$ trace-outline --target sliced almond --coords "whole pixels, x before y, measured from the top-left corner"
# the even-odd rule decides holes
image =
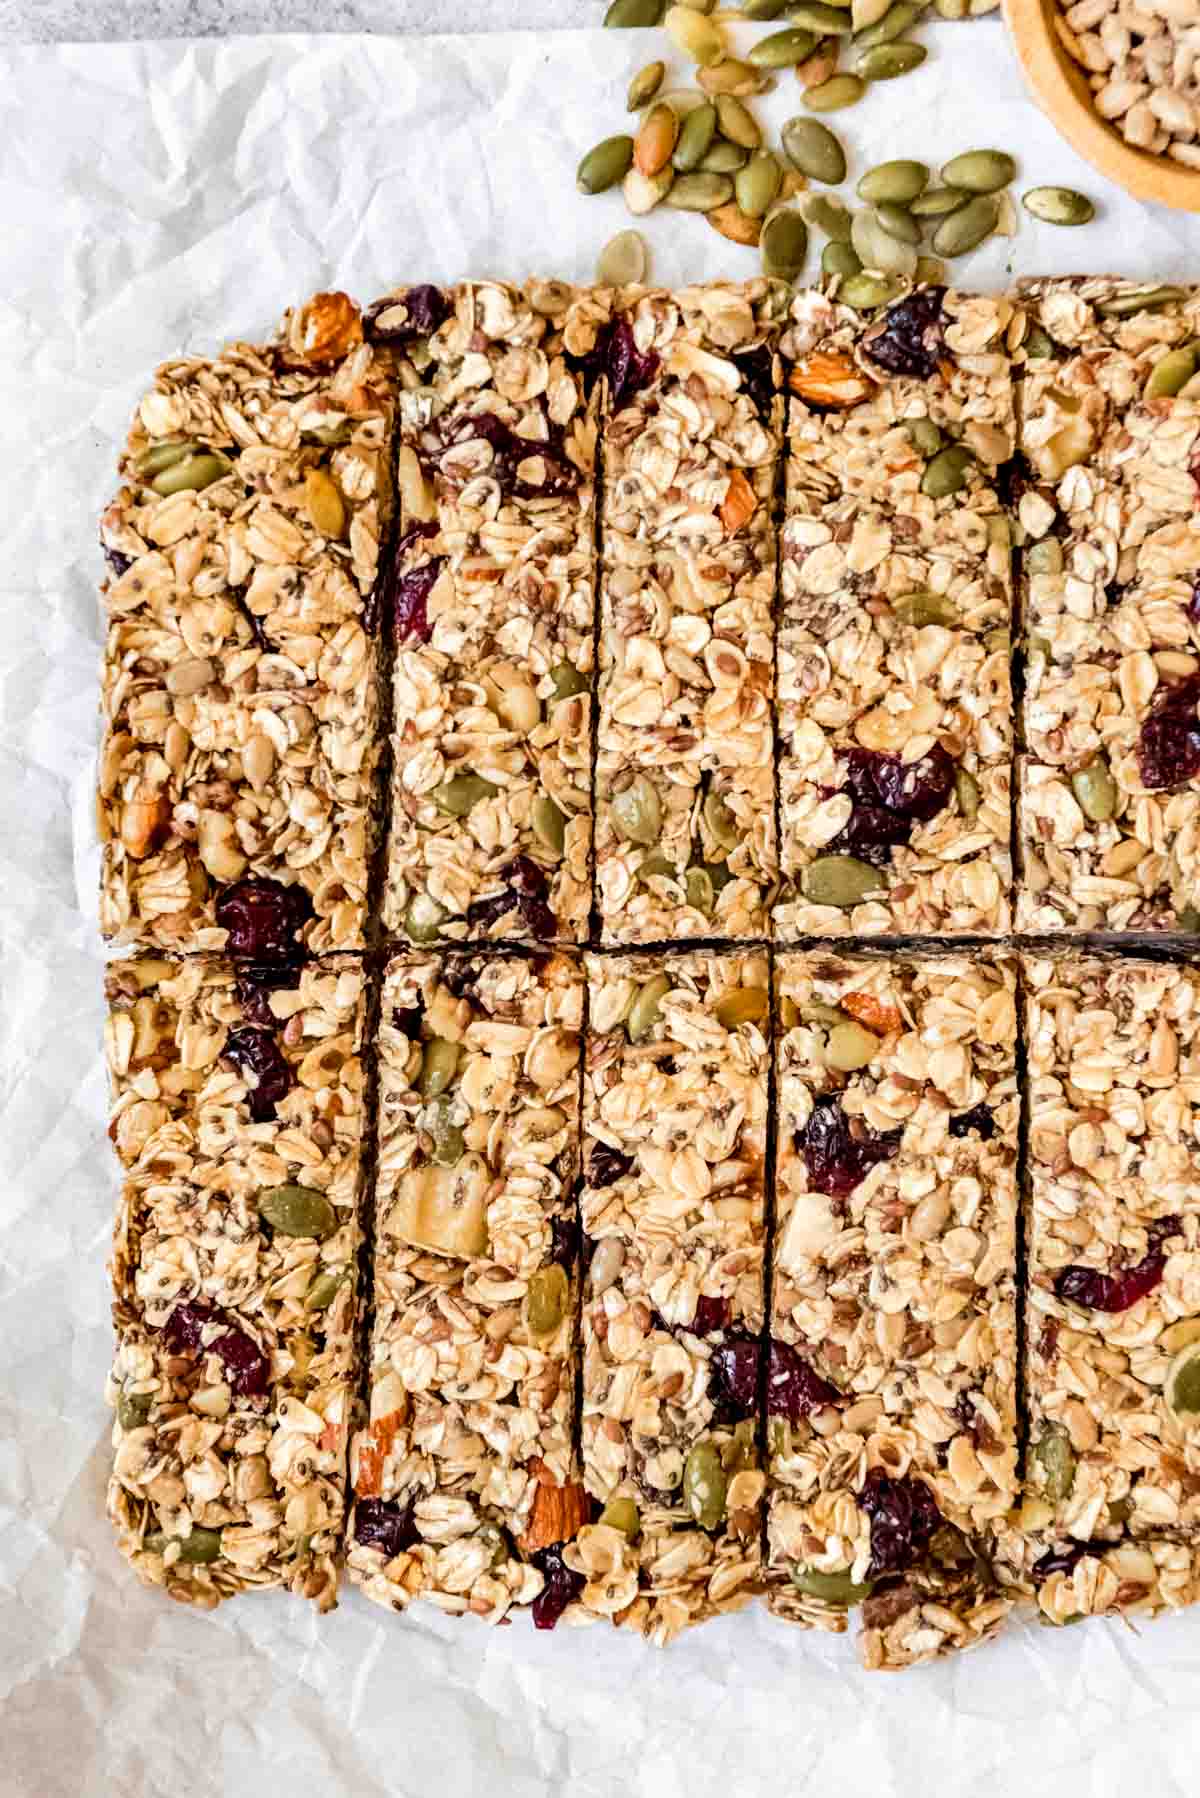
[[[833,353],[817,351],[794,364],[789,375],[789,385],[792,391],[811,405],[836,410],[848,409],[869,397],[875,385],[849,357]]]
[[[728,490],[720,509],[720,517],[727,535],[732,535],[747,523],[756,509],[757,501],[753,489],[740,469],[734,469],[730,476]]]
[[[574,1539],[580,1529],[590,1521],[592,1505],[582,1484],[561,1486],[537,1484],[529,1527],[518,1542],[524,1554],[531,1554],[548,1547]]]

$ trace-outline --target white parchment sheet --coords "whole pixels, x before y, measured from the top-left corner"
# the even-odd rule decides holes
[[[1194,1790],[1200,1741],[1200,1611],[1134,1633],[1104,1623],[1056,1632],[1028,1626],[965,1658],[894,1678],[861,1674],[849,1640],[807,1636],[748,1614],[708,1627],[664,1654],[605,1628],[538,1635],[524,1623],[490,1632],[419,1610],[397,1620],[348,1593],[330,1618],[276,1593],[196,1615],[140,1588],[116,1555],[102,1511],[109,1442],[101,1391],[111,1347],[104,1261],[117,1172],[104,1138],[99,945],[90,916],[95,869],[90,817],[98,654],[96,519],[138,388],[163,356],[269,328],[288,300],[337,284],[366,299],[397,281],[543,272],[588,279],[599,246],[628,220],[616,195],[585,201],[572,190],[578,155],[621,124],[628,75],[666,44],[661,35],[593,32],[429,39],[301,38],[8,51],[0,60],[0,1142],[0,1792],[4,1798],[481,1798],[775,1798],[949,1798],[990,1793],[1029,1798],[1161,1798]],[[887,154],[937,160],[988,143],[1020,152],[1024,184],[1067,182],[1103,198],[1103,224],[1074,233],[1032,224],[961,267],[959,279],[994,286],[1013,273],[1110,270],[1149,279],[1200,277],[1200,222],[1145,209],[1100,186],[1026,101],[998,23],[936,28],[929,64],[838,119],[858,171]],[[694,218],[664,211],[644,222],[660,281],[751,274],[758,263]],[[763,108],[777,126],[798,107],[788,74]]]

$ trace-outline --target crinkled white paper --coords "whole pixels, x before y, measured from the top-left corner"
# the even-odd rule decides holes
[[[617,195],[584,200],[572,185],[578,155],[621,124],[629,73],[666,45],[657,33],[594,32],[416,40],[290,38],[6,52],[0,59],[0,822],[0,1067],[5,1175],[0,1192],[0,1792],[24,1798],[478,1798],[757,1798],[949,1798],[988,1793],[1033,1798],[1163,1798],[1195,1789],[1200,1611],[1134,1633],[1105,1623],[1055,1632],[1028,1626],[965,1658],[891,1679],[859,1672],[850,1641],[807,1636],[753,1614],[708,1627],[664,1654],[604,1628],[539,1635],[524,1623],[493,1631],[421,1611],[392,1619],[350,1593],[327,1619],[277,1593],[194,1614],[140,1588],[115,1553],[103,1512],[109,1425],[100,1397],[111,1348],[104,1264],[117,1172],[105,1142],[99,945],[92,921],[95,864],[90,795],[99,649],[96,524],[133,402],[158,359],[269,328],[287,302],[325,285],[367,297],[398,281],[539,272],[586,280],[602,242],[628,222]],[[857,172],[888,154],[937,160],[986,143],[1020,151],[1024,183],[1077,184],[1103,201],[1103,223],[1075,233],[1023,221],[1020,235],[961,266],[958,279],[996,287],[1012,274],[1108,270],[1148,279],[1200,277],[1200,222],[1146,208],[1100,185],[1027,101],[998,23],[932,30],[930,63],[838,119]],[[693,217],[662,211],[644,222],[657,280],[752,274],[757,262]],[[795,78],[785,72],[763,109],[777,126],[797,108]]]

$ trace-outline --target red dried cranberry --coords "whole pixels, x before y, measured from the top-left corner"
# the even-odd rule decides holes
[[[411,1546],[417,1539],[411,1504],[401,1504],[376,1498],[358,1499],[355,1508],[355,1538],[361,1545],[380,1549],[390,1560]]]
[[[694,1334],[703,1336],[717,1330],[726,1328],[729,1322],[730,1310],[728,1299],[722,1296],[701,1295],[698,1299],[693,1320],[690,1327]]]
[[[1200,624],[1200,578],[1198,578],[1193,586],[1190,599],[1186,608],[1189,619],[1196,624]]]
[[[369,635],[375,633],[381,613],[391,615],[398,645],[406,645],[411,642],[427,643],[431,633],[427,615],[427,601],[444,564],[445,557],[432,557],[405,571],[403,565],[414,545],[437,536],[437,523],[428,522],[415,525],[394,542],[381,570],[370,598],[363,624]]]
[[[604,1143],[596,1143],[588,1160],[587,1177],[589,1186],[595,1189],[602,1189],[613,1185],[617,1180],[626,1176],[634,1167],[634,1158]]]
[[[893,374],[928,379],[937,371],[940,362],[947,353],[943,333],[943,303],[945,292],[944,287],[932,287],[914,292],[889,308],[878,332],[867,340],[864,346],[866,355],[879,366]]]
[[[442,983],[456,999],[474,999],[476,995],[475,981],[476,969],[469,958],[448,956],[441,967],[440,974]]]
[[[429,337],[435,332],[449,314],[449,301],[440,288],[429,284],[420,284],[406,290],[403,301],[407,314],[406,323],[383,326],[378,323],[382,315],[396,307],[398,299],[394,296],[375,303],[363,315],[364,338],[370,343],[402,343],[418,336]]]
[[[968,1136],[971,1132],[975,1132],[984,1140],[990,1140],[994,1137],[996,1130],[995,1120],[989,1107],[983,1102],[965,1112],[952,1116],[949,1123],[949,1133],[952,1137],[961,1138]]]
[[[229,1032],[223,1053],[239,1072],[255,1076],[255,1083],[248,1082],[247,1103],[252,1118],[256,1123],[274,1119],[278,1102],[287,1094],[292,1084],[291,1070],[272,1031],[255,1025]]]
[[[819,1375],[793,1346],[773,1338],[769,1346],[767,1370],[767,1410],[769,1415],[785,1417],[792,1422],[798,1422],[817,1410],[842,1403],[843,1395],[839,1390]]]
[[[911,1567],[927,1549],[942,1520],[931,1490],[924,1482],[914,1478],[891,1478],[879,1468],[872,1468],[867,1475],[857,1501],[871,1519],[871,1558],[869,1573],[873,1578],[886,1573],[900,1573]]]
[[[228,932],[227,953],[233,956],[246,956],[258,963],[287,962],[294,960],[298,952],[297,935],[314,914],[306,888],[298,884],[288,885],[267,877],[250,877],[222,890],[215,900],[216,923]]]
[[[250,1336],[236,1325],[232,1325],[208,1344],[208,1350],[217,1354],[222,1363],[232,1391],[237,1396],[258,1397],[268,1392],[269,1360]],[[205,1328],[225,1316],[218,1308],[204,1301],[190,1301],[175,1307],[163,1327],[163,1335],[172,1353],[181,1354],[200,1350]]]
[[[278,1029],[279,1021],[270,1010],[269,999],[272,992],[278,990],[296,990],[300,985],[301,970],[299,964],[288,967],[258,966],[239,967],[236,981],[236,995],[246,1022],[270,1029]]]
[[[598,339],[594,357],[600,370],[608,376],[610,405],[615,413],[624,407],[654,380],[659,368],[659,356],[651,350],[642,356],[637,350],[633,330],[626,317],[615,318]]]
[[[907,763],[898,756],[854,747],[841,755],[843,787],[852,797],[853,809],[849,820],[827,851],[833,854],[849,853],[882,866],[890,860],[892,847],[909,842],[914,824],[928,822],[946,806],[954,787],[955,763],[938,743],[923,757]]]
[[[1196,673],[1168,686],[1142,725],[1138,745],[1138,762],[1142,785],[1149,790],[1159,790],[1179,785],[1200,775],[1200,721],[1197,716],[1197,707],[1200,702],[1200,673]]]
[[[551,1220],[551,1257],[556,1264],[569,1269],[575,1264],[579,1250],[579,1224],[577,1216],[573,1212],[556,1214]]]
[[[731,1332],[720,1345],[714,1348],[710,1358],[709,1392],[718,1420],[725,1421],[749,1415],[755,1409],[759,1363],[759,1344],[757,1338]]]
[[[519,436],[495,414],[466,412],[452,415],[439,425],[439,436],[450,449],[480,439],[489,443],[493,451],[492,474],[504,492],[523,498],[556,497],[576,492],[580,473],[565,455],[563,428],[554,424],[548,425],[546,439],[540,440]],[[517,471],[532,456],[540,457],[544,466],[543,478],[535,483]]]
[[[528,857],[519,856],[500,870],[499,877],[505,884],[500,893],[472,902],[467,913],[468,926],[486,929],[515,909],[532,935],[542,941],[552,941],[557,933],[557,922],[547,902],[548,882],[545,872]]]
[[[894,1158],[899,1149],[902,1133],[900,1129],[882,1134],[874,1132],[859,1118],[848,1118],[837,1095],[818,1097],[805,1127],[796,1134],[796,1144],[805,1159],[810,1187],[830,1197],[846,1197],[856,1188],[874,1166]]]
[[[188,1301],[176,1306],[162,1327],[162,1333],[172,1353],[181,1354],[194,1351],[199,1348],[205,1326],[214,1320],[219,1314],[214,1306],[203,1301]]]
[[[1166,1258],[1162,1245],[1170,1236],[1179,1232],[1182,1223],[1178,1216],[1168,1216],[1153,1223],[1148,1229],[1149,1249],[1143,1260],[1115,1274],[1108,1275],[1082,1266],[1069,1266],[1055,1277],[1054,1291],[1060,1299],[1094,1310],[1111,1313],[1124,1311],[1154,1290],[1162,1279]]]
[[[1056,1573],[1070,1573],[1084,1556],[1100,1555],[1113,1545],[1102,1541],[1075,1542],[1062,1550],[1050,1549],[1032,1566],[1031,1573],[1034,1583],[1039,1585]]]
[[[102,544],[103,552],[110,572],[114,579],[120,579],[133,564],[133,558],[123,553]]]
[[[751,400],[761,420],[769,421],[776,391],[774,376],[773,357],[771,351],[764,346],[759,347],[734,356],[734,361],[741,374],[743,390]]]
[[[584,1576],[569,1569],[562,1559],[562,1543],[538,1550],[530,1556],[532,1563],[542,1571],[545,1579],[543,1590],[533,1602],[532,1614],[535,1627],[540,1630],[553,1630],[566,1608],[581,1594],[586,1582]]]

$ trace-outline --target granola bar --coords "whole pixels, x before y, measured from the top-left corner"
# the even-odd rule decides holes
[[[775,533],[773,511],[782,426],[775,348],[786,293],[779,284],[759,279],[741,286],[714,284],[671,294],[635,288],[611,294],[612,318],[602,344],[608,379],[602,450],[605,482],[601,530],[600,665],[596,790],[596,883],[604,942],[618,944],[717,935],[727,938],[765,937],[776,878],[771,704],[774,652]]]
[[[587,1515],[572,1446],[577,1333],[577,1193],[582,974],[577,962],[560,953],[538,959],[512,954],[395,958],[385,974],[379,1048],[381,1080],[369,1424],[355,1438],[351,1458],[355,1500],[349,1555],[350,1574],[371,1598],[400,1611],[419,1596],[452,1613],[470,1612],[493,1622],[531,1602],[538,1627],[552,1627],[564,1605],[560,1548]]]
[[[385,596],[395,628],[392,812],[384,917],[387,930],[418,941],[495,939],[579,941],[586,935],[591,875],[591,680],[593,653],[594,479],[598,394],[585,360],[594,343],[599,310],[587,294],[558,282],[532,281],[523,289],[491,283],[407,290],[371,309],[369,328],[404,354],[397,475],[401,519]]]
[[[1200,924],[1200,610],[1197,599],[1200,564],[1200,394],[1193,343],[1200,328],[1200,289],[1141,289],[1132,283],[1093,278],[1024,283],[1021,290],[1027,317],[1021,435],[1027,477],[1016,508],[1025,546],[1023,603],[1028,631],[1019,811],[1024,870],[1017,924],[1029,931],[1196,929]]]
[[[109,1509],[122,1549],[142,1579],[204,1609],[241,1590],[284,1585],[328,1609],[334,1602],[345,1499],[345,1461],[354,1391],[362,1094],[363,974],[349,957],[288,970],[235,970],[228,962],[145,958],[113,963],[107,973],[106,1051],[113,1084],[111,1135],[124,1175],[112,1260],[117,1351],[107,1395],[116,1412]]]
[[[847,1606],[863,1603],[862,1654],[868,1666],[903,1666],[969,1643],[997,1629],[1010,1605],[986,1572],[980,1542],[1013,1502],[1016,1486],[1015,1170],[1017,1130],[1015,965],[998,955],[932,957],[909,962],[810,953],[779,958],[779,1115],[776,1223],[767,1401],[770,1452],[768,1541],[772,1610],[794,1621],[844,1630]]]
[[[1010,779],[1013,727],[1010,675],[1011,535],[999,482],[1014,445],[1013,389],[1008,349],[1014,308],[1006,300],[919,288],[871,324],[818,292],[798,294],[781,345],[789,373],[787,508],[781,535],[781,613],[778,668],[782,895],[775,909],[776,932],[785,935],[1002,932],[1010,925]]]
[[[1196,1536],[1200,1517],[1200,1002],[1200,970],[1191,967],[1070,955],[1024,959],[1030,1094],[1028,1210],[1027,1390],[1030,1421],[1029,1492],[1037,1513],[1026,1521],[1043,1531],[1053,1552],[1132,1537]]]
[[[331,292],[288,314],[278,339],[262,347],[236,343],[214,358],[179,359],[163,365],[139,406],[121,466],[123,485],[102,519],[101,538],[111,572],[102,592],[107,617],[98,806],[103,849],[101,926],[113,941],[176,951],[258,952],[262,930],[247,929],[246,910],[270,903],[286,948],[301,942],[312,952],[363,946],[377,748],[376,654],[370,608],[386,494],[391,399],[353,301]]]
[[[582,1207],[587,1273],[583,1313],[583,1452],[586,1489],[603,1509],[564,1553],[568,1565],[586,1578],[579,1604],[665,1643],[689,1625],[744,1606],[756,1588],[760,1569],[761,1473],[755,1439],[765,1226],[763,1163],[767,1112],[768,967],[764,954],[705,954],[588,959],[589,1019],[584,1085],[585,1185]]]

